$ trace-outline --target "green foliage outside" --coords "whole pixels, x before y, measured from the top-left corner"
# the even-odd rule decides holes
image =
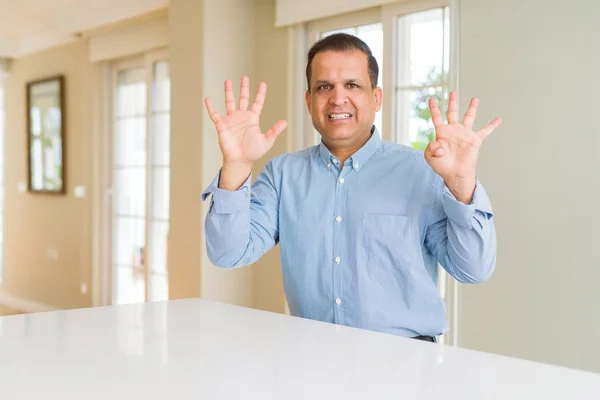
[[[431,122],[431,113],[428,104],[429,99],[432,95],[436,98],[441,110],[447,103],[447,93],[442,91],[442,86],[443,82],[447,82],[448,77],[446,72],[442,81],[442,74],[433,67],[429,72],[425,81],[420,84],[420,86],[427,86],[427,88],[421,89],[413,100],[412,105],[413,112],[414,117],[425,121],[428,127],[426,128],[419,127],[416,139],[412,144],[412,147],[423,151],[429,143],[435,139],[435,131]],[[435,93],[431,93],[434,89],[430,88],[435,86]]]

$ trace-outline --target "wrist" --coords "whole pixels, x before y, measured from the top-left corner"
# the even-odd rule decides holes
[[[458,201],[468,205],[472,202],[477,180],[476,175],[471,177],[465,178],[454,177],[449,179],[443,179],[446,185],[452,194],[456,199]]]
[[[251,173],[253,164],[245,163],[231,163],[225,162],[222,167],[220,175],[218,187],[221,189],[231,191],[237,191],[243,184]]]

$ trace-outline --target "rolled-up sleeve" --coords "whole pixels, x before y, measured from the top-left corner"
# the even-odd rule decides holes
[[[277,192],[273,179],[273,169],[270,162],[251,186],[251,174],[237,191],[229,191],[218,188],[220,172],[202,194],[203,202],[210,196],[211,202],[205,221],[205,228],[206,246],[209,259],[216,266],[227,268],[233,268],[252,264],[278,242],[277,199]]]
[[[477,179],[476,187],[471,204],[465,204],[457,200],[442,181],[436,192],[441,193],[440,200],[434,203],[426,232],[425,243],[435,256],[444,269],[457,280],[464,283],[479,283],[488,279],[492,274],[495,268],[496,258],[496,235],[493,218],[491,203],[479,179]]]
[[[218,188],[218,185],[220,177],[220,171],[216,177],[203,193],[202,198],[203,201],[212,194],[211,207],[210,212],[218,214],[230,214],[241,211],[248,207],[250,199],[251,174],[237,191],[229,191]]]

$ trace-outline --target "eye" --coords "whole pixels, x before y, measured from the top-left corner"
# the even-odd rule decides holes
[[[333,87],[329,84],[323,84],[325,85],[321,85],[317,87],[317,90],[329,90]]]
[[[351,89],[358,88],[359,88],[359,85],[358,85],[354,83],[349,83],[348,82],[347,87]]]

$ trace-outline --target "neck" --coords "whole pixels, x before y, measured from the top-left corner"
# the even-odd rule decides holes
[[[335,141],[331,142],[323,140],[324,145],[326,146],[334,157],[340,161],[340,168],[343,168],[345,161],[349,158],[361,148],[366,144],[371,137],[371,131],[369,134],[362,138],[357,142],[356,141],[352,143],[348,144],[335,143]]]

